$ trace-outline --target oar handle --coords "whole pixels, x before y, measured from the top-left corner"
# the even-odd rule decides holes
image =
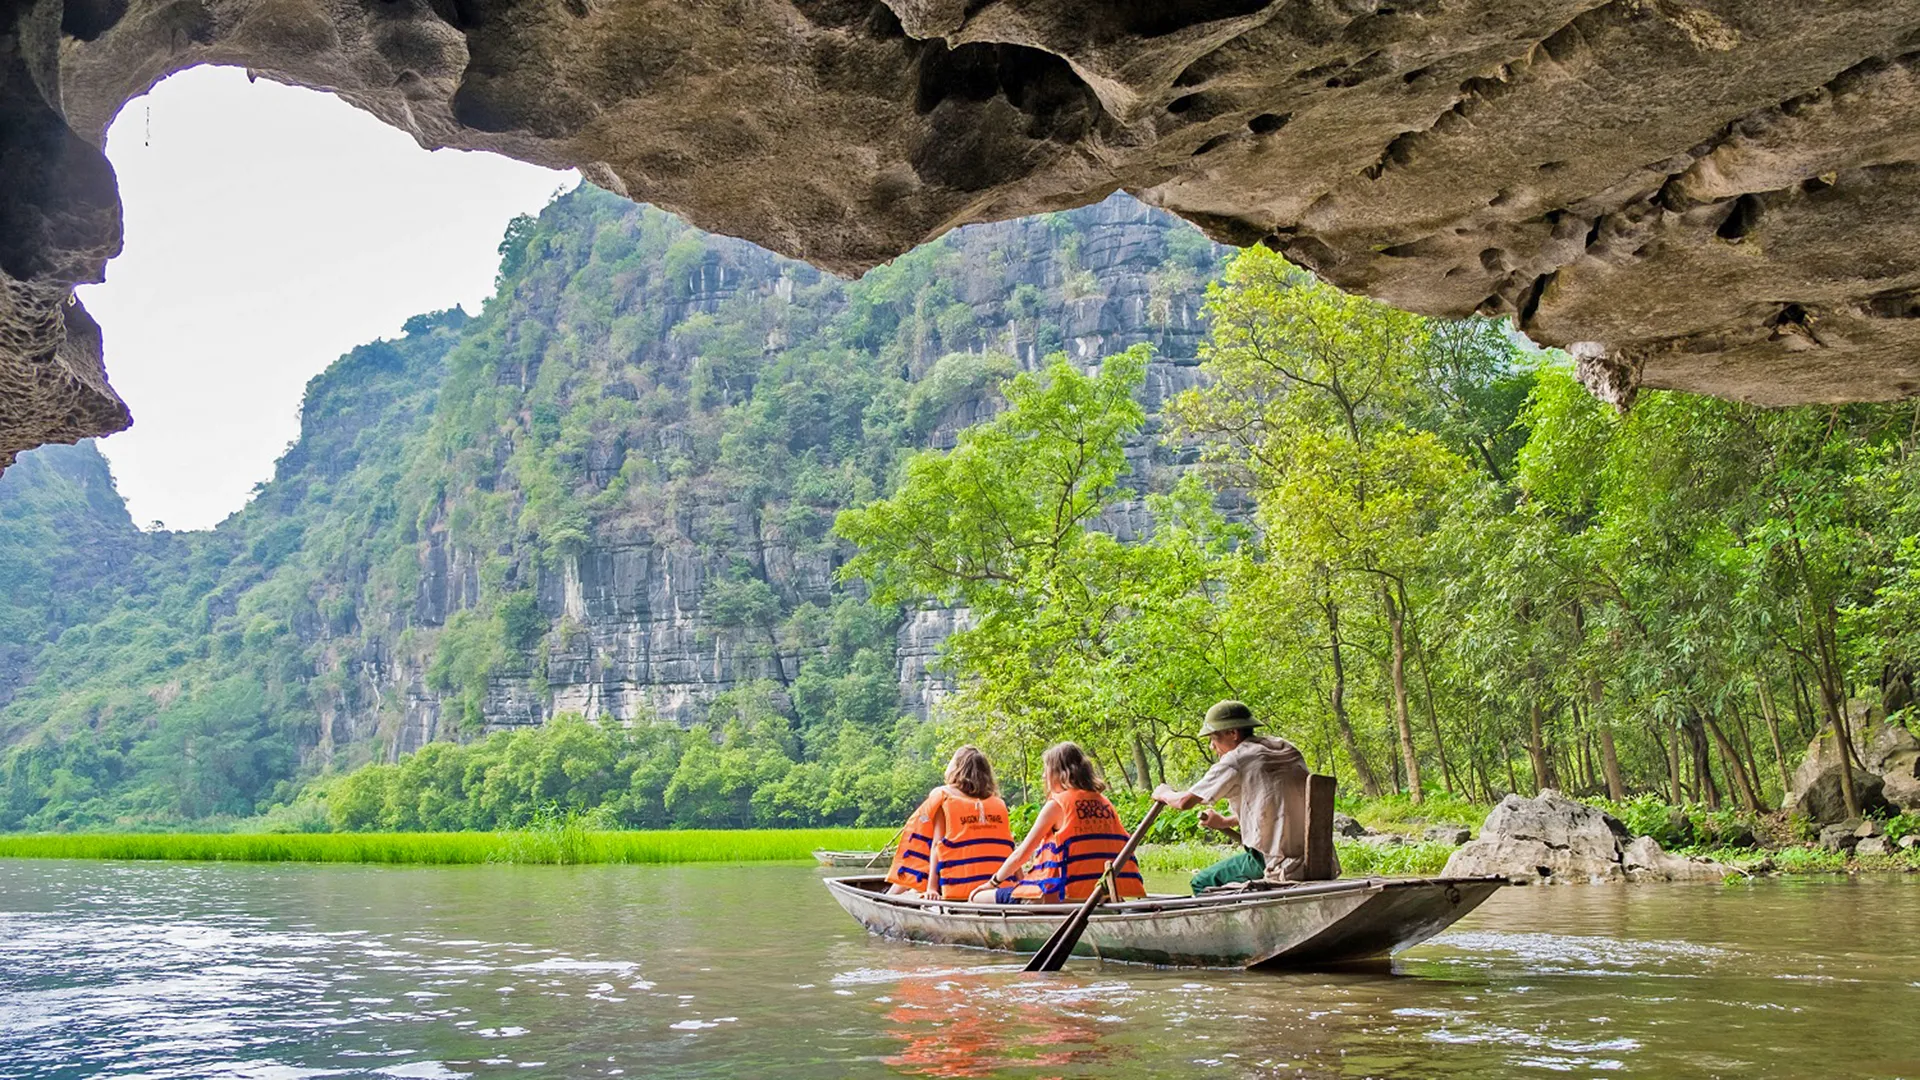
[[[1154,799],[1142,820],[1129,836],[1122,849],[1113,861],[1114,873],[1119,873],[1131,857],[1153,823],[1166,805],[1162,803]]]

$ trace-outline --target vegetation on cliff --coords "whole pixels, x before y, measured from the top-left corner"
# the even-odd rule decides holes
[[[134,531],[92,447],[32,453],[0,483],[0,574],[8,584],[0,621],[13,635],[0,654],[0,829],[150,827],[240,819],[292,804],[309,783],[432,745],[429,761],[374,769],[359,786],[464,754],[481,770],[573,729],[534,727],[562,713],[613,714],[637,724],[613,753],[628,825],[835,823],[901,813],[933,777],[931,736],[902,692],[898,609],[868,604],[862,586],[833,577],[851,550],[829,533],[834,514],[888,491],[902,453],[938,443],[995,406],[998,380],[1077,340],[1193,338],[1200,291],[1221,255],[1195,231],[1129,202],[954,234],[849,284],[587,187],[508,230],[496,294],[477,317],[457,310],[414,318],[401,337],[357,348],[308,385],[300,435],[247,506],[209,533]],[[512,826],[559,796],[528,779],[506,804],[459,815],[463,827]],[[351,824],[393,828],[450,814],[382,794],[379,814]]]

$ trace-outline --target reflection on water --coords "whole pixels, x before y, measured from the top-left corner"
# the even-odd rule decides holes
[[[893,1006],[885,1015],[891,1034],[905,1044],[901,1051],[882,1059],[903,1074],[940,1077],[980,1077],[1013,1067],[1078,1067],[1069,1071],[1090,1073],[1107,1057],[1099,1026],[1123,1021],[1123,1016],[1100,1010],[1114,998],[1127,992],[1124,983],[1062,992],[1041,986],[1002,986],[997,978],[1005,971],[990,969],[986,972],[958,970],[950,973],[895,973],[894,991],[880,1002]]]
[[[1026,976],[1012,957],[883,941],[863,934],[801,867],[374,867],[174,865],[0,861],[0,1077],[288,1077],[638,1076],[657,1077],[937,1077],[1711,1075],[1920,1077],[1920,880],[1801,880],[1732,887],[1510,889],[1437,941],[1402,956],[1389,971],[1265,976],[1073,962],[1060,976]]]

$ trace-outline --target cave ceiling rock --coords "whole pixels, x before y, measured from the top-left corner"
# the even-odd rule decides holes
[[[842,274],[855,274],[960,224],[1088,204],[1119,188],[1191,219],[1223,242],[1269,244],[1336,284],[1427,315],[1507,314],[1539,342],[1572,347],[1582,376],[1602,397],[1626,405],[1641,386],[1696,390],[1764,404],[1902,398],[1920,389],[1920,75],[1919,0],[859,0],[0,0],[0,464],[29,446],[121,430],[131,418],[105,378],[99,330],[72,298],[75,284],[99,281],[121,242],[117,188],[99,143],[121,106],[170,73],[199,64],[240,65],[259,77],[330,91],[429,146],[489,150],[555,168],[578,167],[592,182]]]

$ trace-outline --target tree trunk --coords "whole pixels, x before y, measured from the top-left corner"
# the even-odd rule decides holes
[[[1390,755],[1389,761],[1390,771],[1391,790],[1397,794],[1404,791],[1403,782],[1401,772],[1402,758],[1398,755]]]
[[[1513,765],[1513,756],[1507,739],[1503,733],[1501,740],[1501,748],[1506,767],[1507,777],[1509,781],[1508,792],[1517,794],[1518,787]]]
[[[1829,604],[1825,616],[1815,630],[1821,669],[1817,673],[1824,702],[1837,739],[1840,754],[1842,794],[1849,818],[1859,818],[1860,804],[1852,776],[1855,757],[1837,656],[1838,651],[1833,641],[1832,625],[1837,622],[1837,614]]]
[[[1728,771],[1732,775],[1734,786],[1747,812],[1757,815],[1763,812],[1744,764],[1717,720],[1708,714],[1705,719],[1707,727],[1719,749]]]
[[[1761,675],[1756,675],[1756,687],[1763,717],[1767,726],[1774,754],[1776,769],[1780,780],[1783,804],[1791,785],[1779,729],[1778,717],[1768,679]]]
[[[1583,793],[1590,793],[1597,790],[1598,784],[1594,768],[1591,727],[1592,717],[1590,712],[1583,716],[1577,700],[1571,700],[1569,704],[1576,734],[1578,767]]]
[[[1437,716],[1429,659],[1415,619],[1412,605],[1405,600],[1404,589],[1401,593],[1402,605],[1405,612],[1409,631],[1413,639],[1414,652],[1419,661],[1429,721],[1437,757],[1441,767],[1444,788],[1449,795],[1456,794],[1456,775]]]
[[[1797,741],[1808,741],[1819,731],[1818,711],[1813,704],[1810,691],[1805,680],[1800,674],[1796,664],[1794,668],[1795,706],[1796,717],[1801,729]]]
[[[1710,755],[1704,720],[1701,713],[1689,707],[1685,715],[1685,722],[1697,790],[1710,810],[1718,810],[1720,806],[1720,792],[1712,774]]]
[[[1680,771],[1678,737],[1676,731],[1674,739],[1670,742],[1662,737],[1657,727],[1651,727],[1651,731],[1660,750],[1667,763],[1670,783],[1670,801],[1674,806],[1682,805],[1685,801],[1683,784]]]
[[[1424,801],[1418,753],[1413,741],[1408,705],[1405,678],[1406,651],[1403,614],[1395,599],[1392,581],[1383,581],[1380,589],[1383,607],[1389,623],[1391,652],[1389,664],[1395,722],[1411,800],[1416,806]]]
[[[1342,742],[1363,792],[1367,797],[1377,797],[1381,794],[1378,782],[1357,742],[1345,704],[1345,671],[1338,617],[1338,605],[1330,600],[1324,605],[1328,618],[1334,679],[1331,694],[1331,705]]]
[[[1138,779],[1137,786],[1142,790],[1151,790],[1153,786],[1152,776],[1144,743],[1136,731],[1132,737],[1132,752],[1136,775]]]
[[[1836,699],[1837,691],[1823,662],[1822,669],[1816,672],[1821,698],[1821,705],[1826,715],[1828,725],[1835,734],[1841,765],[1841,785],[1843,798],[1849,818],[1859,817],[1859,804],[1852,777],[1852,751],[1849,726],[1846,719],[1844,703]]]
[[[1471,708],[1473,698],[1469,696],[1465,698],[1467,712],[1465,718],[1464,730],[1468,743],[1469,791],[1473,780],[1477,779],[1485,799],[1489,803],[1495,801],[1490,781],[1487,776],[1484,760],[1484,740],[1479,737],[1477,724]]]
[[[1750,725],[1743,712],[1731,698],[1727,704],[1733,719],[1733,735],[1738,736],[1734,746],[1741,754],[1741,764],[1761,809],[1765,809],[1768,803],[1760,775],[1760,770],[1750,731]]]
[[[1610,727],[1603,724],[1599,727],[1601,752],[1609,799],[1617,803],[1625,801],[1626,794],[1613,735]]]
[[[1537,796],[1542,789],[1551,785],[1551,774],[1544,743],[1542,708],[1536,686],[1529,703],[1529,715],[1530,723],[1528,748],[1534,775],[1534,792]]]
[[[1599,736],[1602,758],[1602,766],[1606,781],[1609,799],[1617,803],[1625,800],[1626,796],[1624,784],[1620,769],[1617,750],[1611,728],[1599,715],[1604,689],[1601,679],[1595,675],[1589,682],[1590,716]]]

